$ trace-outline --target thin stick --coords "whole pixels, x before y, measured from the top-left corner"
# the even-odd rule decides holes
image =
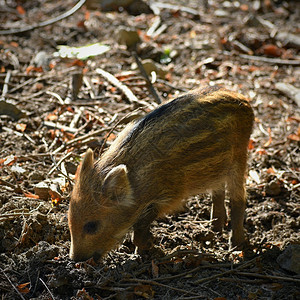
[[[7,220],[12,219],[23,216],[29,216],[33,214],[29,212],[27,213],[20,213],[6,214],[0,215],[0,221],[4,221]]]
[[[255,56],[243,54],[238,55],[243,58],[251,60],[264,62],[272,64],[287,65],[291,65],[296,66],[300,65],[300,60],[290,60],[274,58],[270,58],[261,56]]]
[[[86,1],[87,0],[80,0],[73,8],[66,12],[56,17],[43,22],[39,23],[35,25],[28,26],[24,26],[23,28],[12,29],[8,30],[4,30],[0,31],[0,35],[6,35],[13,34],[22,33],[35,29],[51,25],[68,17],[75,13],[75,12],[81,8]]]
[[[134,51],[132,51],[132,53],[134,57],[142,75],[146,81],[147,85],[148,88],[150,92],[153,96],[155,100],[158,104],[160,104],[162,103],[161,99],[151,82],[146,72],[144,67],[139,58],[136,52]]]
[[[141,283],[150,284],[159,286],[174,290],[182,293],[194,295],[200,297],[201,297],[200,295],[191,291],[189,291],[182,289],[176,288],[171,286],[156,282],[156,281],[151,280],[147,280],[132,278],[127,278],[129,279],[124,279],[124,281],[136,282]]]
[[[53,295],[48,287],[44,281],[40,278],[39,278],[42,283],[45,287],[53,300],[55,299]]]
[[[0,185],[4,185],[10,187],[10,188],[15,189],[15,185],[11,184],[11,183],[4,180],[0,178]]]
[[[44,125],[47,127],[53,128],[61,130],[61,129],[68,132],[72,133],[76,133],[78,131],[74,128],[71,128],[67,126],[56,123],[49,121],[44,121],[43,124]]]
[[[235,269],[228,270],[228,271],[217,274],[209,277],[203,278],[194,282],[194,284],[200,284],[217,278],[222,277],[225,275],[231,274],[234,273],[239,270],[245,268],[249,266],[258,259],[256,258],[253,259],[239,266]]]
[[[11,75],[11,71],[9,70],[6,75],[5,77],[2,93],[2,97],[4,98],[8,91],[8,84],[10,80]]]
[[[199,266],[191,270],[187,271],[186,272],[171,276],[165,277],[161,277],[155,278],[155,281],[160,281],[173,279],[181,277],[185,277],[185,276],[196,272],[202,269],[206,269],[207,268],[209,269],[218,268],[218,269],[222,267],[229,267],[233,264],[225,263],[223,264],[219,264],[205,265]]]
[[[0,268],[2,272],[6,278],[13,288],[17,293],[20,297],[21,299],[26,300],[23,296],[15,286],[10,279],[6,274],[2,268]]]
[[[55,150],[54,150],[52,154],[57,154],[57,153],[62,151],[69,146],[70,146],[77,143],[77,142],[85,140],[96,135],[98,135],[109,130],[110,130],[110,128],[106,128],[104,129],[100,129],[88,134],[82,136],[74,139],[61,146]]]
[[[136,97],[128,87],[123,84],[114,76],[110,73],[102,69],[98,68],[96,70],[97,74],[98,74],[106,78],[109,82],[115,86],[123,92],[130,102],[139,102],[138,98]]]
[[[59,167],[61,163],[72,155],[72,153],[70,152],[68,153],[60,159],[48,173],[49,176]]]
[[[266,275],[254,273],[240,272],[234,272],[238,275],[246,276],[250,277],[254,277],[258,278],[274,280],[288,281],[295,282],[300,284],[300,279],[293,278],[289,277],[276,276],[270,275]]]

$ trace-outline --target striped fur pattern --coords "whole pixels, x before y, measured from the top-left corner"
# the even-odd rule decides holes
[[[243,225],[246,196],[244,183],[247,161],[247,147],[253,124],[254,117],[253,112],[246,98],[240,94],[217,88],[207,88],[194,90],[162,105],[141,119],[128,125],[119,135],[111,146],[98,161],[94,162],[92,150],[88,150],[81,165],[70,203],[69,216],[69,223],[71,235],[71,243],[70,258],[77,260],[82,260],[93,256],[98,259],[115,246],[131,227],[134,231],[134,242],[141,251],[151,247],[152,243],[149,229],[152,221],[160,216],[180,209],[183,200],[193,195],[210,191],[212,195],[212,214],[214,231],[222,231],[227,219],[224,203],[226,185],[230,196],[231,209],[232,245],[241,247],[245,242]]]

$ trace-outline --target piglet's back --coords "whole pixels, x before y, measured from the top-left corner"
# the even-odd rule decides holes
[[[125,164],[128,169],[129,178],[138,198],[150,197],[161,198],[181,198],[210,189],[220,182],[220,178],[226,177],[230,169],[240,161],[245,164],[247,153],[247,145],[252,130],[253,120],[253,112],[246,98],[240,94],[217,88],[196,89],[161,106],[135,123],[128,126],[116,140],[108,151],[100,160],[98,167],[104,169],[111,164]]]

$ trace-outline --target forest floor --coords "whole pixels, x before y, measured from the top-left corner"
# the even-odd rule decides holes
[[[300,235],[299,123],[300,89],[300,1],[191,1],[168,0],[154,3],[150,13],[138,3],[125,10],[107,11],[90,8],[98,1],[90,1],[68,17],[43,27],[27,28],[58,16],[71,9],[76,1],[0,1],[0,250],[0,299],[300,299]],[[247,180],[248,200],[244,227],[251,247],[248,251],[236,251],[228,246],[230,222],[222,234],[215,234],[211,229],[210,212],[211,202],[208,194],[190,199],[182,212],[155,221],[152,230],[156,245],[164,254],[158,257],[145,258],[137,254],[129,234],[120,246],[97,264],[90,261],[76,263],[69,258],[70,237],[67,218],[69,199],[75,172],[84,152],[90,147],[98,153],[106,137],[105,149],[127,122],[149,111],[158,104],[148,87],[154,87],[162,99],[167,100],[193,88],[217,84],[241,93],[248,97],[255,113],[255,125],[249,146],[249,174]],[[101,42],[102,47],[94,47],[95,52],[103,49],[103,53],[85,58],[79,57],[63,57],[57,45],[80,47]],[[141,61],[148,59],[149,73],[152,83],[148,85],[137,66],[131,44],[137,41],[136,52]]]

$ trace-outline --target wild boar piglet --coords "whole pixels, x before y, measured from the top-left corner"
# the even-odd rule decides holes
[[[243,95],[216,87],[208,87],[195,90],[163,104],[142,118],[127,125],[99,160],[94,161],[92,149],[87,151],[79,169],[76,182],[71,197],[69,212],[69,226],[71,234],[71,242],[70,257],[77,261],[93,257],[97,260],[117,245],[132,227],[134,234],[133,243],[142,251],[152,247],[152,238],[149,225],[157,218],[180,209],[183,200],[200,193],[212,192],[212,223],[214,231],[221,231],[227,221],[224,199],[226,186],[230,195],[231,227],[231,245],[241,247],[245,242],[243,223],[246,203],[245,178],[247,163],[247,147],[253,124],[254,116],[248,101]]]

